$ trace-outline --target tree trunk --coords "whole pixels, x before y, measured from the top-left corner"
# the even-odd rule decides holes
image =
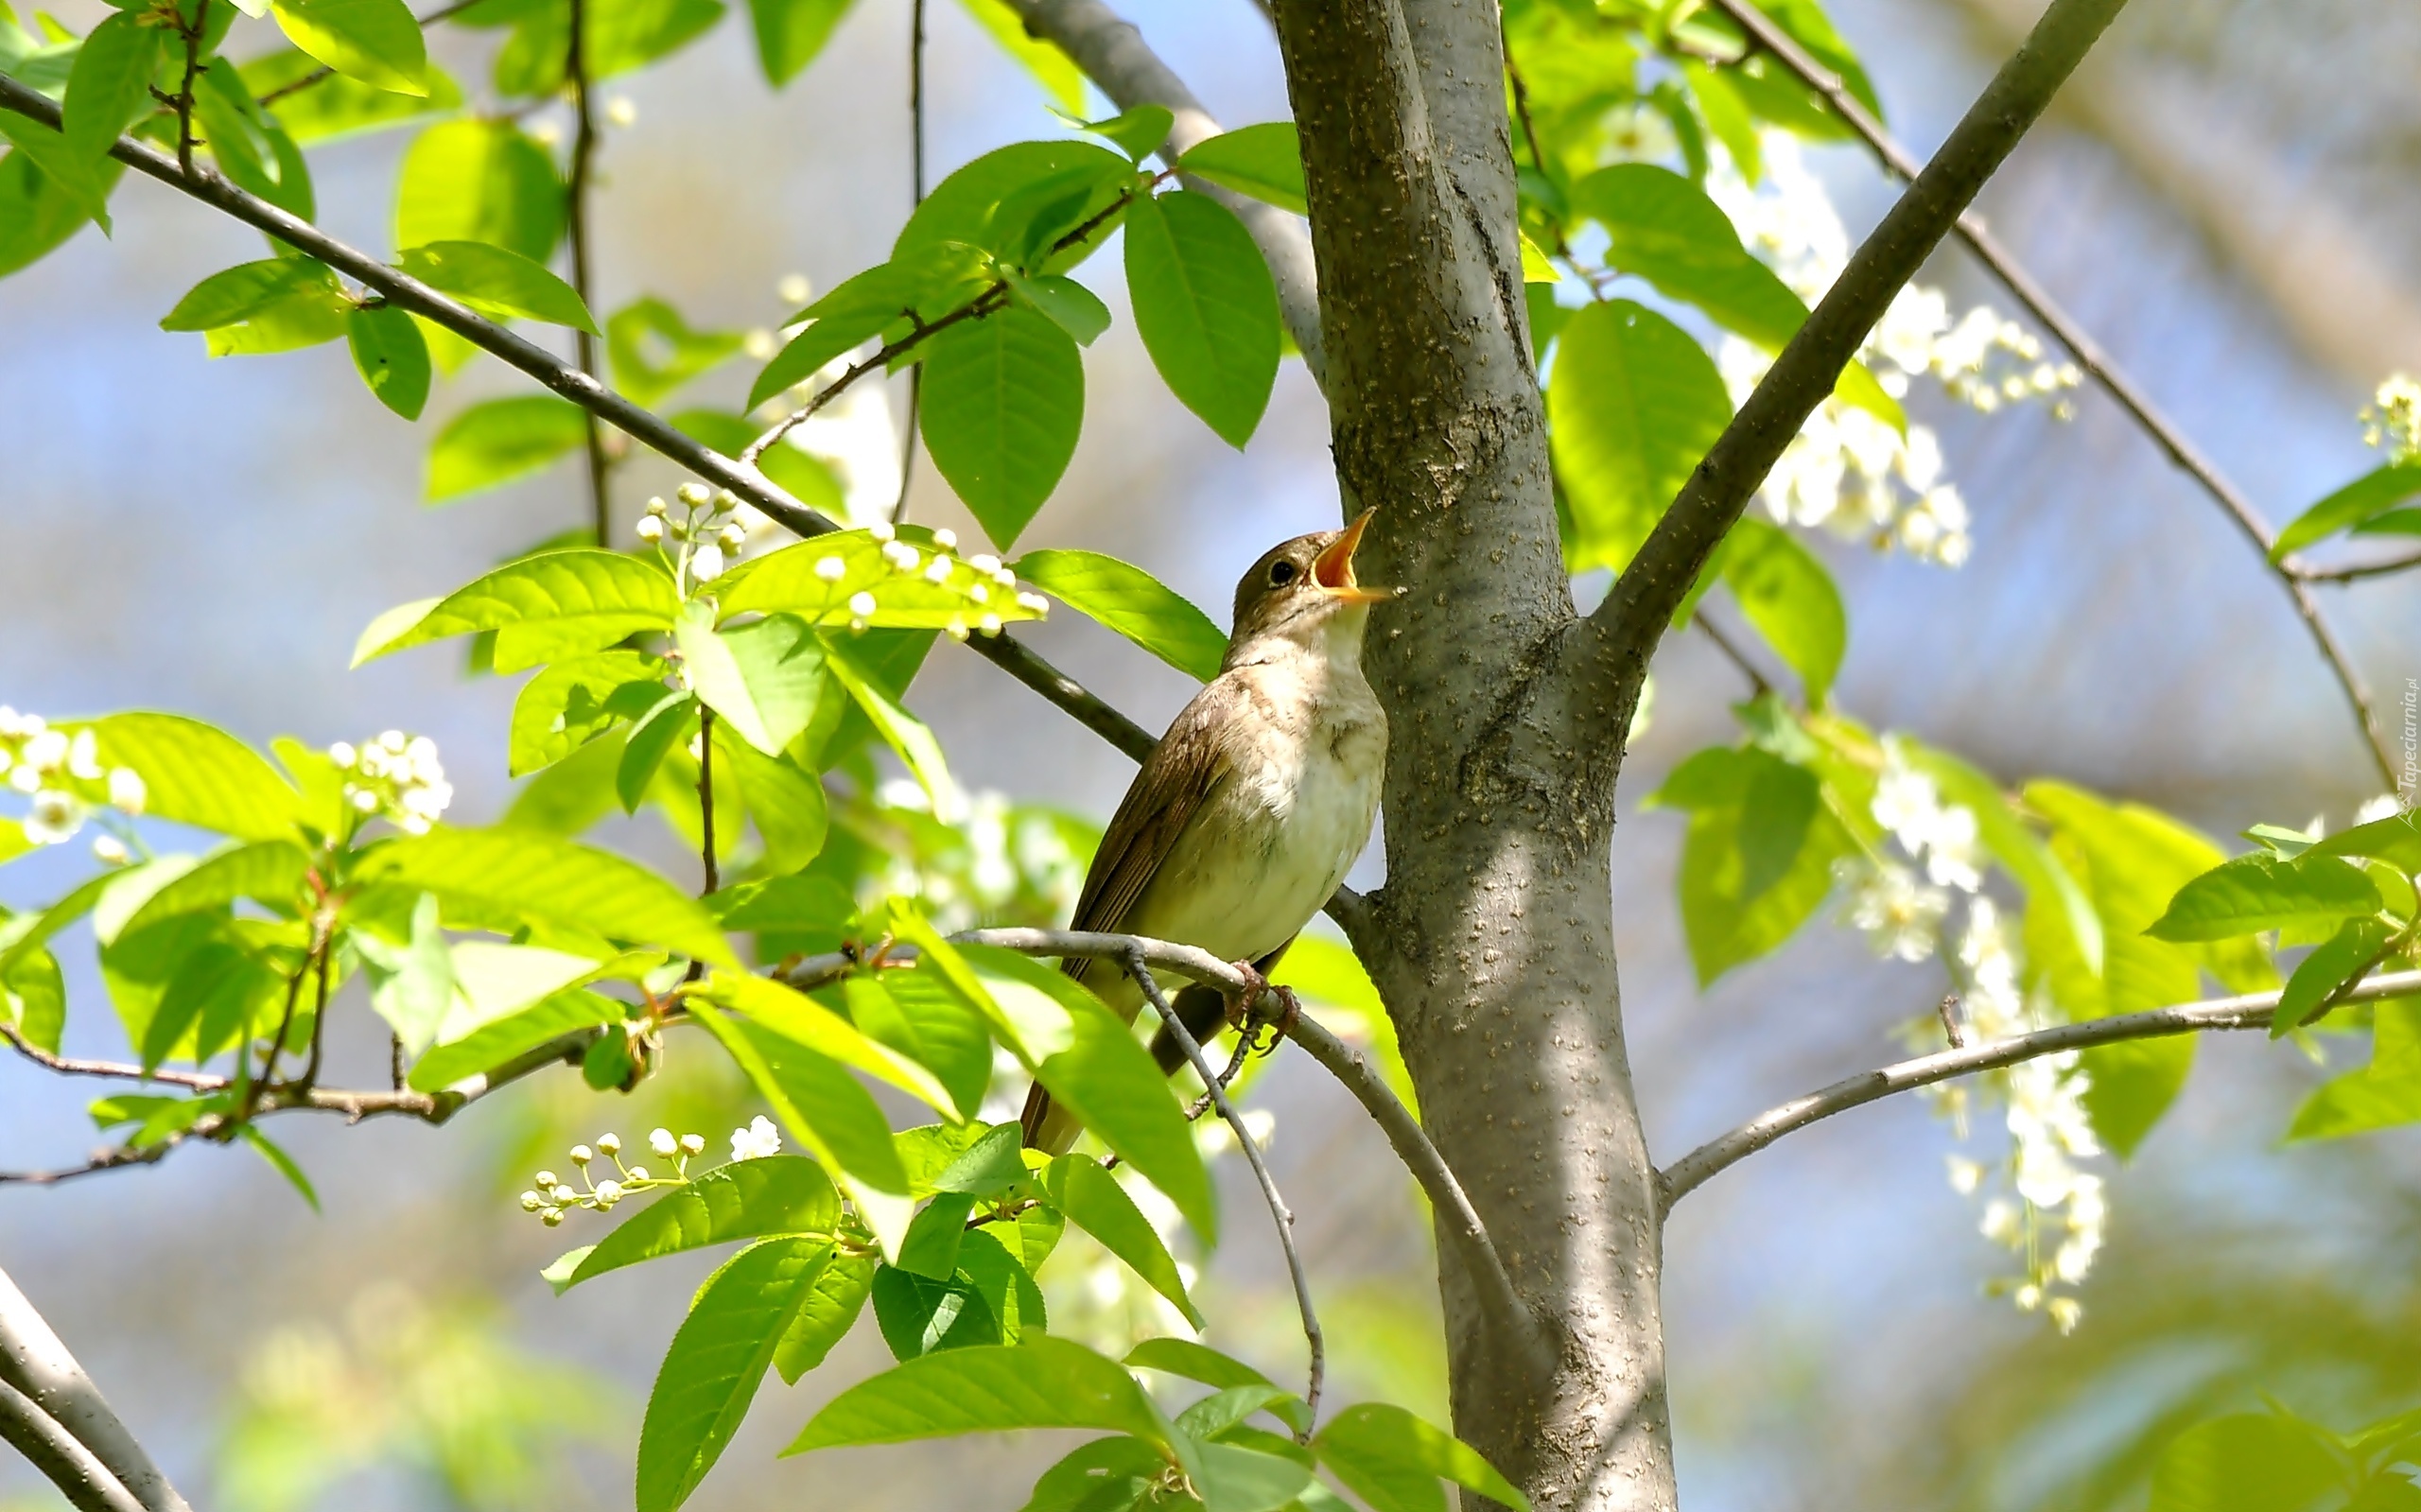
[[[1439,1245],[1455,1427],[1543,1508],[1668,1509],[1676,1505],[1662,1356],[1657,1207],[1621,1034],[1611,926],[1609,832],[1627,708],[1566,707],[1551,675],[1576,628],[1554,513],[1542,406],[1528,345],[1497,9],[1488,0],[1280,0],[1276,11],[1307,173],[1338,475],[1351,508],[1377,504],[1367,579],[1410,589],[1400,605],[1375,613],[1367,669],[1392,721],[1385,814],[1388,878],[1359,948],[1395,1017],[1429,1132],[1470,1192],[1541,1328],[1539,1341],[1507,1339],[1491,1329],[1449,1245]]]

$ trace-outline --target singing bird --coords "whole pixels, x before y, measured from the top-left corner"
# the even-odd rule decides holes
[[[1272,549],[1239,582],[1231,638],[1219,673],[1193,697],[1147,757],[1117,809],[1088,874],[1071,927],[1170,940],[1201,947],[1227,961],[1263,970],[1327,901],[1367,843],[1380,798],[1387,736],[1386,719],[1361,669],[1369,607],[1397,595],[1357,582],[1352,559],[1373,513],[1367,510],[1343,530],[1299,536]],[[1069,960],[1064,967],[1130,1023],[1145,1002],[1141,984],[1117,962]],[[1080,1125],[1036,1084],[1021,1121],[1027,1145],[1060,1154],[1074,1143]],[[1166,1069],[1181,1060],[1164,1032],[1155,1048]]]

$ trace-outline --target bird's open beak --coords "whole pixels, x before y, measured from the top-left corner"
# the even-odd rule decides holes
[[[1353,557],[1360,541],[1375,512],[1375,507],[1365,511],[1345,528],[1334,542],[1317,555],[1313,565],[1313,582],[1331,597],[1352,602],[1373,603],[1392,600],[1397,595],[1394,589],[1367,587],[1359,584],[1354,574]]]

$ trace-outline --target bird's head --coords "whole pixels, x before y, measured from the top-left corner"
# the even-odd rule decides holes
[[[1358,657],[1369,605],[1397,598],[1398,589],[1365,587],[1356,579],[1352,559],[1375,510],[1367,510],[1344,529],[1298,536],[1269,550],[1242,579],[1236,591],[1231,649],[1274,637]]]

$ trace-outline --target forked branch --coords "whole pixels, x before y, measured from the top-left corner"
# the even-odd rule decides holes
[[[191,1512],[186,1503],[139,1445],[60,1339],[5,1272],[0,1270],[0,1437],[27,1456],[81,1512]]]
[[[1795,1130],[1893,1094],[2057,1053],[2123,1041],[2212,1031],[2267,1029],[2283,995],[2273,991],[2091,1019],[1909,1059],[1848,1078],[1777,1106],[1677,1159],[1659,1173],[1660,1199],[1665,1208],[1718,1173]],[[2375,977],[2334,997],[2331,1006],[2421,994],[2421,970]]]

